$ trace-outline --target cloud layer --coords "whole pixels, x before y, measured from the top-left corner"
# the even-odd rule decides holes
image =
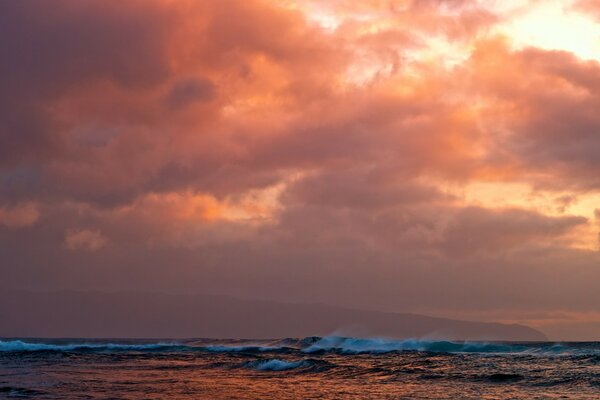
[[[182,292],[210,292],[308,302],[326,302],[370,308],[480,318],[483,311],[544,326],[544,319],[527,316],[545,314],[557,333],[575,315],[599,315],[600,300],[593,283],[600,280],[598,205],[600,198],[600,64],[571,50],[523,46],[519,31],[503,29],[525,11],[535,14],[538,2],[526,2],[511,10],[499,10],[487,1],[262,1],[60,1],[49,3],[28,0],[0,2],[0,207],[0,271],[6,284],[23,288],[137,289]],[[597,3],[582,0],[564,7],[581,18],[597,19]],[[590,337],[578,319],[580,337]]]

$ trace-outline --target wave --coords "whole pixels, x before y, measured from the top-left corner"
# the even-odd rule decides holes
[[[317,337],[312,336],[302,339],[293,339],[289,338],[276,341],[258,343],[247,341],[244,345],[236,341],[232,344],[221,342],[217,345],[197,344],[196,348],[205,351],[227,353],[270,353],[285,354],[297,352],[308,353],[321,353],[356,354],[371,353],[373,354],[408,351],[430,352],[439,353],[470,353],[544,355],[595,355],[600,354],[600,350],[597,345],[587,346],[576,343],[570,344],[548,343],[528,343],[449,341],[438,340],[410,339],[399,340],[379,338],[359,338],[335,336]]]
[[[175,349],[185,347],[180,344],[163,342],[143,344],[104,343],[78,343],[56,344],[49,343],[27,342],[16,340],[4,341],[0,340],[0,352],[16,352],[39,351],[61,351],[65,352],[70,351],[87,351],[91,350],[102,351],[141,351],[160,350]]]
[[[218,353],[241,352],[255,353],[262,352],[286,352],[295,350],[284,346],[260,346],[255,344],[241,345],[223,345],[191,344],[176,342],[136,343],[117,343],[95,342],[63,343],[28,342],[20,340],[0,340],[0,352],[18,352],[41,351],[71,352],[82,351],[202,351]]]
[[[237,366],[243,368],[248,368],[259,371],[268,372],[292,371],[295,373],[320,373],[339,367],[335,364],[326,360],[311,358],[296,360],[289,360],[275,358],[271,359],[262,359],[254,360]]]
[[[247,366],[260,371],[283,371],[300,368],[301,367],[306,367],[310,365],[310,362],[305,360],[293,361],[286,361],[278,359],[271,359],[265,360],[254,361],[247,364]]]
[[[414,351],[444,353],[457,353],[522,354],[533,355],[537,354],[544,355],[581,355],[600,354],[600,349],[597,345],[587,346],[583,344],[528,343],[476,342],[435,341],[431,340],[413,339],[398,340],[375,338],[357,338],[333,336],[328,336],[315,341],[303,349],[304,353],[333,352],[344,354],[381,353],[408,351]]]
[[[273,341],[243,340],[202,340],[169,342],[165,341],[152,343],[125,341],[121,343],[113,343],[96,341],[72,343],[58,341],[45,343],[36,341],[28,342],[21,340],[0,340],[0,352],[54,351],[61,352],[94,351],[102,352],[119,351],[151,351],[160,352],[193,351],[217,353],[272,353],[276,354],[313,353],[357,354],[370,353],[374,354],[409,351],[444,353],[520,354],[529,356],[542,355],[546,356],[563,355],[586,357],[600,357],[600,343],[519,343],[497,342],[467,342],[414,339],[399,340],[379,338],[360,338],[333,336],[309,337],[302,339],[285,339]]]
[[[521,346],[497,343],[434,341],[413,339],[397,340],[374,338],[362,339],[364,338],[352,338],[333,336],[323,338],[302,350],[307,353],[336,351],[334,352],[345,354],[376,353],[383,353],[405,351],[416,351],[439,352],[449,353],[456,352],[478,352],[482,353],[503,352],[517,352],[524,351],[525,347]]]
[[[280,352],[288,350],[288,347],[263,346],[250,345],[244,346],[238,346],[216,345],[211,345],[207,346],[202,346],[197,348],[211,352],[221,352],[225,353],[230,352]]]

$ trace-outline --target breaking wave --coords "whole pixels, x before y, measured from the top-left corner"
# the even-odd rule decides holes
[[[526,343],[441,341],[418,339],[397,340],[378,338],[358,338],[334,336],[310,337],[302,339],[286,339],[271,341],[215,340],[202,340],[170,342],[163,341],[154,343],[125,341],[121,343],[94,341],[77,343],[29,341],[17,340],[0,340],[0,352],[56,351],[61,352],[94,351],[100,352],[123,351],[142,351],[167,352],[194,351],[218,353],[249,353],[304,354],[317,353],[356,354],[370,353],[374,354],[410,351],[442,353],[479,353],[502,354],[589,356],[596,357],[600,356],[600,349],[597,343]]]
[[[440,341],[416,339],[399,340],[375,338],[357,338],[333,336],[328,336],[315,341],[306,347],[302,351],[306,353],[327,352],[334,352],[342,354],[385,353],[407,351],[414,351],[444,353],[486,353],[495,354],[560,355],[600,355],[600,349],[595,343],[591,343],[587,346],[583,343],[526,343],[455,341]]]
[[[186,347],[176,343],[159,342],[157,343],[137,344],[109,343],[71,343],[63,344],[31,342],[25,342],[21,340],[14,340],[4,341],[0,340],[0,351],[5,352],[49,351],[61,351],[65,352],[72,351],[88,351],[92,350],[101,351],[143,351],[177,349],[177,348]]]
[[[521,352],[527,350],[527,346],[514,344],[475,342],[466,342],[434,341],[413,339],[399,340],[395,340],[375,338],[352,338],[332,336],[323,338],[302,350],[307,353],[335,351],[335,352],[349,354],[372,353],[383,353],[405,351],[421,351],[450,353],[459,352],[492,353]]]

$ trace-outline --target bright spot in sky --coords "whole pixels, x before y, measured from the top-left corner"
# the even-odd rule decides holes
[[[510,37],[515,47],[520,48],[532,46],[548,50],[562,50],[571,52],[583,59],[592,59],[600,61],[600,25],[589,17],[579,12],[574,8],[573,1],[553,0],[534,2],[532,6],[525,7],[521,6],[510,8],[503,7],[499,12],[509,17],[505,22],[500,24],[497,29],[501,33]]]

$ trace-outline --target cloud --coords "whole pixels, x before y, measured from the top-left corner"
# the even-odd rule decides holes
[[[450,253],[460,257],[472,253],[482,251],[507,251],[515,247],[526,246],[536,243],[541,243],[545,245],[554,240],[559,239],[575,227],[587,223],[586,219],[582,217],[558,217],[550,218],[534,212],[516,209],[490,210],[470,207],[462,210],[453,218],[446,230],[446,237],[444,246]]]
[[[410,29],[452,31],[452,19],[439,13],[440,4],[414,4],[402,12],[390,12],[389,17],[407,22],[416,15],[425,20],[374,34],[358,26],[330,33],[313,25],[302,12],[262,1],[188,4],[130,2],[117,13],[102,2],[81,3],[65,1],[50,9],[28,1],[4,3],[7,36],[21,38],[19,48],[6,46],[4,80],[15,85],[5,118],[10,121],[3,137],[4,150],[16,145],[4,158],[10,171],[19,168],[36,172],[29,187],[20,191],[6,190],[0,195],[19,200],[31,195],[55,201],[75,200],[111,207],[126,204],[149,192],[192,190],[227,195],[267,186],[283,180],[290,171],[358,158],[371,163],[384,154],[402,159],[400,168],[442,168],[452,173],[461,170],[470,149],[462,147],[474,136],[473,122],[459,108],[424,93],[444,90],[440,82],[417,82],[400,76],[407,63],[400,61],[402,54],[425,46]],[[383,80],[375,87],[356,87],[353,82],[373,67],[365,62],[365,55],[373,55],[378,62],[396,64],[377,75]],[[453,13],[470,13],[472,9],[467,2],[447,8]],[[411,93],[400,94],[391,89],[387,78],[396,86],[412,87]],[[449,150],[439,154],[428,144],[436,142]],[[55,48],[52,54],[34,51],[41,48]],[[27,35],[20,27],[29,25],[33,34]],[[22,55],[45,56],[44,62]],[[438,19],[450,25],[438,25]],[[469,35],[458,35],[463,41]]]
[[[27,203],[21,203],[14,206],[4,207],[0,207],[0,223],[10,228],[17,228],[30,226],[36,223],[40,216],[37,204],[29,202]]]
[[[582,61],[565,51],[550,51],[531,48],[512,52],[504,41],[481,42],[469,64],[474,90],[483,94],[484,103],[495,109],[483,123],[490,132],[497,132],[490,141],[487,159],[500,162],[499,168],[511,168],[515,175],[510,178],[527,180],[540,187],[552,189],[597,190],[600,184],[594,171],[600,167],[595,156],[600,148],[600,140],[596,133],[600,126],[600,120],[594,110],[599,106],[597,98],[594,94],[600,86],[600,64],[594,61]]]
[[[467,309],[496,308],[543,312],[559,307],[597,309],[597,269],[595,197],[600,189],[598,96],[600,65],[569,52],[515,46],[516,38],[497,35],[496,24],[510,23],[511,13],[499,16],[480,1],[269,1],[169,2],[57,1],[50,4],[28,0],[0,2],[0,121],[0,224],[16,229],[0,229],[0,252],[2,277],[15,286],[154,289],[172,291],[209,291],[301,301],[309,299],[374,308],[418,307]],[[114,280],[114,273],[133,279]],[[565,304],[557,304],[556,290]]]
[[[576,0],[574,4],[573,8],[585,14],[592,14],[595,18],[600,19],[600,2],[597,0]]]
[[[70,229],[66,231],[64,243],[65,247],[70,250],[85,250],[93,252],[99,250],[107,244],[107,240],[100,232],[83,229]]]
[[[433,187],[418,183],[397,175],[394,170],[377,169],[373,167],[351,168],[336,170],[332,169],[315,173],[297,180],[285,191],[285,201],[294,204],[298,203],[310,205],[333,207],[367,209],[378,209],[416,203],[422,203],[444,198],[443,194]]]
[[[60,154],[64,154],[66,143],[59,131],[68,127],[69,121],[61,121],[49,109],[50,104],[69,94],[77,91],[81,86],[101,82],[107,82],[130,88],[144,88],[163,79],[168,70],[167,59],[161,56],[170,19],[168,11],[155,6],[140,8],[138,3],[132,2],[116,7],[100,1],[91,1],[84,4],[67,0],[51,5],[27,1],[4,1],[0,7],[2,34],[0,56],[5,61],[0,68],[0,83],[4,89],[0,98],[2,125],[0,132],[1,147],[0,156],[3,165],[14,165],[56,158]]]
[[[214,84],[207,80],[195,78],[191,79],[185,79],[178,82],[171,89],[166,98],[167,105],[172,108],[181,108],[197,101],[209,101],[213,99],[215,95],[215,88]]]
[[[414,2],[399,8],[376,2],[358,6],[338,1],[329,12],[340,12],[345,22],[332,33],[314,25],[301,9],[289,9],[266,2],[242,2],[194,4],[128,3],[118,14],[101,2],[65,2],[49,11],[27,1],[4,3],[7,31],[20,40],[20,48],[5,46],[7,62],[3,76],[7,83],[20,82],[6,99],[5,132],[2,137],[6,177],[27,170],[19,188],[3,187],[0,196],[16,202],[36,197],[54,201],[81,201],[109,207],[125,205],[150,192],[195,191],[224,196],[273,185],[300,171],[312,174],[320,168],[326,176],[357,162],[359,169],[397,169],[410,183],[423,176],[462,181],[475,178],[527,181],[546,190],[566,184],[577,190],[594,190],[599,186],[594,174],[597,124],[595,90],[600,80],[596,63],[581,61],[569,53],[530,49],[512,51],[508,43],[485,36],[485,28],[496,21],[492,14],[473,2]],[[450,69],[418,59],[432,50],[419,34],[438,35],[438,31],[475,50],[459,68]],[[42,63],[22,55],[41,56],[42,40],[56,42],[55,51]],[[349,23],[355,12],[366,12],[364,8],[376,12],[375,19]],[[33,29],[30,36],[20,30],[24,23]],[[481,16],[481,21],[470,27],[472,15]],[[397,19],[407,23],[404,30],[392,23]],[[68,18],[55,9],[69,10]],[[113,35],[128,39],[115,41]]]

